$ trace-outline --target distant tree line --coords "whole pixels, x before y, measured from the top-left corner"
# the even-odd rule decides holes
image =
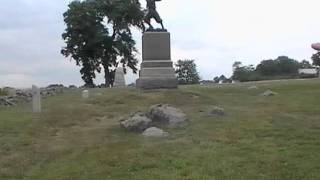
[[[241,61],[236,61],[233,65],[233,74],[231,78],[234,80],[237,80],[241,82],[252,81],[266,80],[279,79],[283,79],[298,78],[299,76],[299,72],[298,70],[302,68],[313,68],[315,67],[308,62],[309,61],[304,60],[301,62],[298,61],[290,58],[286,56],[279,56],[278,58],[274,59],[264,60],[259,63],[256,67],[253,65],[243,65]],[[320,59],[318,55],[317,58],[319,58]]]

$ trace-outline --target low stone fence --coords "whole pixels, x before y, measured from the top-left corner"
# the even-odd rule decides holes
[[[30,90],[20,90],[22,89],[13,90],[13,88],[11,88],[10,92],[6,93],[9,95],[4,96],[0,96],[0,106],[14,106],[21,103],[27,103],[32,101],[32,91]],[[48,87],[46,88],[41,88],[40,90],[41,98],[45,98],[57,95],[63,93],[64,89],[63,87]]]

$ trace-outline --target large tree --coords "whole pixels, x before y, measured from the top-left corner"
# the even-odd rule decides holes
[[[65,41],[67,46],[62,49],[62,54],[76,61],[77,65],[81,66],[82,79],[85,81],[86,85],[93,85],[93,81],[96,72],[100,73],[103,66],[105,77],[105,84],[109,87],[113,85],[115,70],[120,64],[126,74],[128,66],[135,74],[137,71],[137,65],[138,61],[135,56],[137,52],[130,28],[135,27],[143,30],[143,18],[144,14],[138,0],[86,0],[84,1],[74,1],[69,4],[69,9],[64,14],[64,20],[67,27],[62,36]]]
[[[236,61],[233,65],[233,71],[232,80],[237,80],[241,82],[249,81],[252,80],[251,78],[255,70],[254,66],[253,65],[245,66],[239,61]]]
[[[279,56],[277,59],[273,60],[265,60],[260,63],[256,68],[256,71],[260,74],[264,76],[268,76],[287,75],[291,75],[298,74],[298,70],[300,66],[299,62],[286,56]]]
[[[62,36],[65,41],[67,46],[62,49],[61,53],[65,56],[75,60],[77,65],[81,66],[80,72],[84,81],[86,86],[94,86],[93,80],[96,76],[95,71],[101,72],[99,55],[100,56],[101,52],[99,50],[103,43],[104,36],[107,32],[102,23],[103,19],[92,7],[88,6],[87,2],[74,1],[69,4],[69,10],[64,13],[64,20],[67,27],[65,31]]]
[[[194,64],[194,60],[177,60],[179,61],[175,64],[176,68],[176,72],[178,76],[179,85],[180,84],[198,84],[200,80],[200,77],[197,71],[197,68],[195,62]]]

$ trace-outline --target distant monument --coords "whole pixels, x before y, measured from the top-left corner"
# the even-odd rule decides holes
[[[115,87],[125,87],[126,85],[125,80],[124,71],[122,67],[121,67],[117,68],[117,69],[115,73],[114,86]]]
[[[149,29],[143,33],[142,42],[142,56],[143,60],[141,66],[139,74],[139,78],[136,83],[137,88],[146,89],[150,89],[167,88],[165,89],[173,88],[177,88],[178,83],[173,66],[173,62],[171,60],[171,50],[170,33],[165,30],[162,23],[162,20],[156,10],[155,1],[161,1],[159,0],[147,0],[147,4],[148,12],[145,19],[146,23],[149,25]],[[151,17],[152,18],[157,19],[155,20],[162,25],[162,29],[154,29],[150,22]]]

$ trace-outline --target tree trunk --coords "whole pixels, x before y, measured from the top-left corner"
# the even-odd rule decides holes
[[[109,88],[111,88],[112,83],[111,78],[111,74],[109,70],[109,67],[107,66],[105,67],[104,65],[105,77],[105,86]]]

